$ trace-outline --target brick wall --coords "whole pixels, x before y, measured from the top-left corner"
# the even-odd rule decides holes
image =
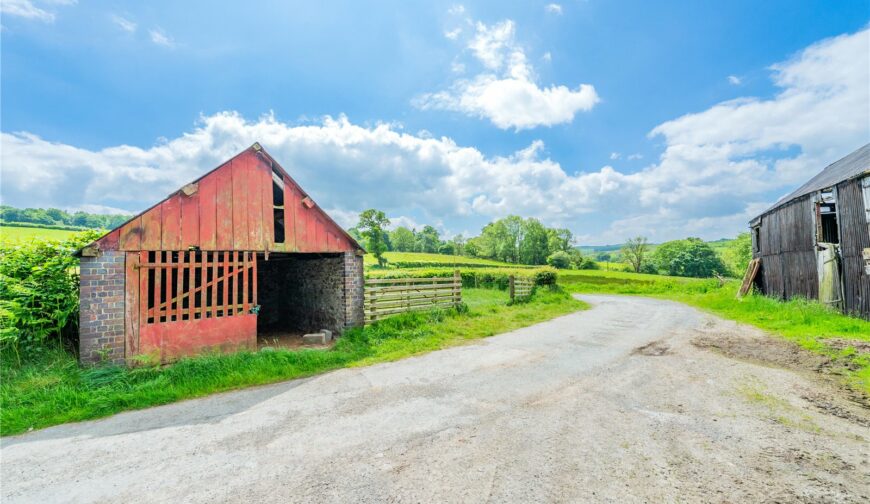
[[[124,329],[125,265],[125,253],[118,251],[105,251],[98,257],[82,257],[80,263],[80,306],[79,343],[80,361],[90,363],[105,361],[120,364],[124,364],[125,340]]]
[[[357,256],[355,252],[347,252],[343,254],[344,278],[345,327],[361,326],[364,322],[364,286],[363,257]]]

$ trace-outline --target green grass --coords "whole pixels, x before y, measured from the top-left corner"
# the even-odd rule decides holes
[[[826,339],[837,338],[870,342],[870,322],[841,314],[816,302],[802,299],[795,299],[785,302],[761,295],[751,295],[740,300],[736,300],[736,292],[739,286],[739,281],[729,281],[722,285],[716,279],[695,279],[627,273],[592,271],[560,272],[559,283],[566,291],[574,293],[598,293],[642,295],[675,300],[697,307],[721,317],[752,325],[794,342],[804,348],[830,357],[844,366],[844,373],[851,386],[870,395],[870,356],[858,354],[853,347],[838,349],[825,343]]]
[[[0,243],[13,243],[38,239],[48,239],[63,240],[79,232],[79,231],[40,228],[32,227],[20,227],[0,226]]]
[[[360,366],[395,360],[463,343],[530,325],[585,308],[585,304],[558,290],[541,289],[531,302],[507,307],[507,296],[504,292],[479,289],[462,289],[468,311],[461,313],[454,310],[405,314],[389,318],[367,327],[350,330],[329,350],[267,350],[226,355],[207,355],[182,360],[171,366],[130,369],[115,366],[88,368],[80,367],[72,356],[60,350],[49,351],[18,366],[5,354],[0,369],[0,435],[8,435],[58,424],[102,417],[122,411],[142,408],[244,387],[303,377],[343,367]]]

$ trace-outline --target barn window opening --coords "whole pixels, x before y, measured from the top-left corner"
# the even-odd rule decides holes
[[[760,226],[753,227],[753,248],[755,252],[760,253],[761,251],[761,235]]]
[[[284,185],[283,178],[273,167],[272,175],[273,187],[273,210],[274,234],[273,238],[275,243],[285,243],[285,237],[284,201]]]
[[[835,199],[833,192],[829,190],[821,193],[820,201],[816,203],[817,230],[817,241],[820,243],[830,243],[835,244],[839,243],[839,237],[837,215],[837,209]]]

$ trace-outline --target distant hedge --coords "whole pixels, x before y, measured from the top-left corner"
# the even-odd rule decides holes
[[[528,269],[538,268],[541,266],[531,266],[506,264],[502,265],[496,264],[467,263],[459,262],[454,263],[446,261],[439,262],[435,261],[389,261],[389,266],[399,269],[416,268],[474,268],[478,269],[483,268],[493,268]]]
[[[55,224],[44,224],[24,222],[9,222],[0,220],[0,226],[7,227],[33,228],[59,230],[74,231],[86,231],[92,228],[90,228],[79,226],[74,226]]]
[[[510,268],[498,267],[487,269],[478,267],[470,269],[460,269],[460,273],[463,287],[470,288],[492,288],[502,290],[508,289],[510,275],[522,277],[534,278],[536,285],[555,285],[558,277],[557,271],[549,267],[527,268]],[[415,269],[378,270],[366,270],[366,278],[416,278],[449,277],[453,275],[454,267],[450,267]]]

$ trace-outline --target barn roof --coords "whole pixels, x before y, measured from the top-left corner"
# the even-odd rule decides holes
[[[820,190],[829,188],[841,182],[870,173],[870,142],[851,153],[826,167],[822,171],[791,193],[781,199],[753,220],[754,221],[760,217],[793,200]]]
[[[195,248],[205,250],[261,250],[283,251],[278,247],[272,248],[271,229],[272,208],[260,203],[266,200],[266,193],[271,201],[271,185],[274,171],[285,184],[285,198],[291,196],[295,199],[284,203],[305,205],[284,214],[295,221],[289,226],[301,226],[297,233],[301,239],[285,250],[289,252],[322,252],[365,249],[312,200],[309,196],[258,142],[253,145],[145,210],[78,251],[76,255],[94,247],[98,250],[169,250]],[[237,222],[245,228],[242,232],[215,229],[215,210],[222,205],[239,207],[238,211],[223,211],[224,222],[231,221],[231,227]],[[234,190],[222,196],[215,194],[215,184]],[[198,196],[198,186],[211,188],[205,201]],[[210,224],[199,221],[201,213],[211,219]],[[186,219],[185,208],[191,209],[191,222]],[[198,232],[209,230],[209,239],[203,238]],[[269,221],[265,225],[255,224],[261,219]],[[250,236],[244,224],[250,220]],[[260,185],[269,184],[269,189]],[[247,217],[244,212],[253,212]]]

